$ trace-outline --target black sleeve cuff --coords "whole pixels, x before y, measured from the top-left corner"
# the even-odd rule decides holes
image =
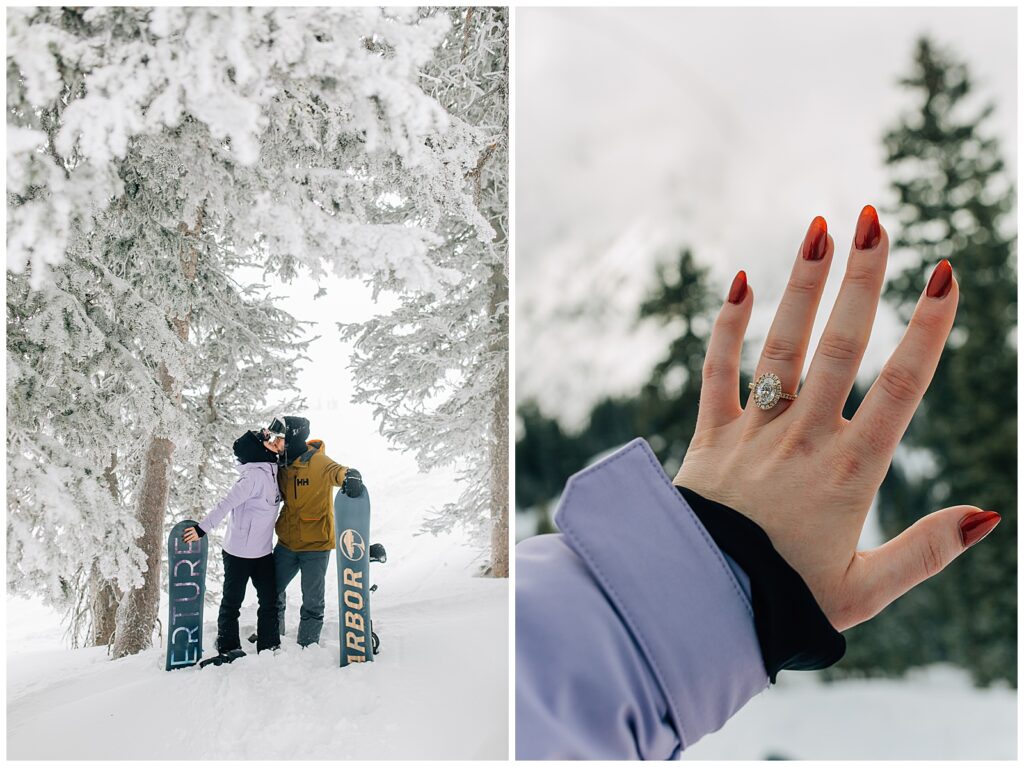
[[[206,536],[206,532],[202,529],[198,523],[194,527],[200,539]]]
[[[736,561],[749,577],[756,629],[766,671],[773,684],[780,669],[815,670],[826,668],[839,661],[845,653],[845,639],[830,623],[802,578],[776,550],[765,531],[753,521],[729,507],[703,497],[687,488],[677,487],[679,491],[722,551]]]

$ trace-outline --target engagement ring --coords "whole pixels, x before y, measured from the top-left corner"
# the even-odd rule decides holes
[[[797,395],[782,392],[782,383],[775,373],[764,373],[754,382],[749,383],[749,387],[753,392],[755,404],[761,409],[766,411],[772,408],[782,399],[795,400]]]

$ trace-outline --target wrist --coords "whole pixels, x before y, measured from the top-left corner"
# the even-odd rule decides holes
[[[845,652],[845,640],[837,630],[803,578],[776,549],[767,533],[753,520],[728,506],[705,497],[685,487],[676,488],[700,520],[719,548],[739,565],[749,578],[757,634],[766,670],[772,683],[781,669],[813,670],[825,668],[837,662]]]

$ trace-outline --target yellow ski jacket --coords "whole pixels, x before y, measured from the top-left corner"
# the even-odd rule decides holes
[[[335,547],[335,528],[333,508],[333,488],[342,486],[348,468],[332,461],[325,453],[325,443],[321,440],[308,440],[307,451],[279,470],[279,484],[284,504],[275,528],[279,542],[292,551],[329,551]]]

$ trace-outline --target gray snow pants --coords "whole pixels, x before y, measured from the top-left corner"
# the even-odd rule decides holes
[[[323,625],[325,601],[325,580],[331,551],[295,552],[279,543],[274,548],[274,557],[276,580],[278,625],[281,634],[285,634],[286,589],[297,573],[301,573],[300,579],[302,599],[297,640],[298,644],[303,646],[318,643]]]

